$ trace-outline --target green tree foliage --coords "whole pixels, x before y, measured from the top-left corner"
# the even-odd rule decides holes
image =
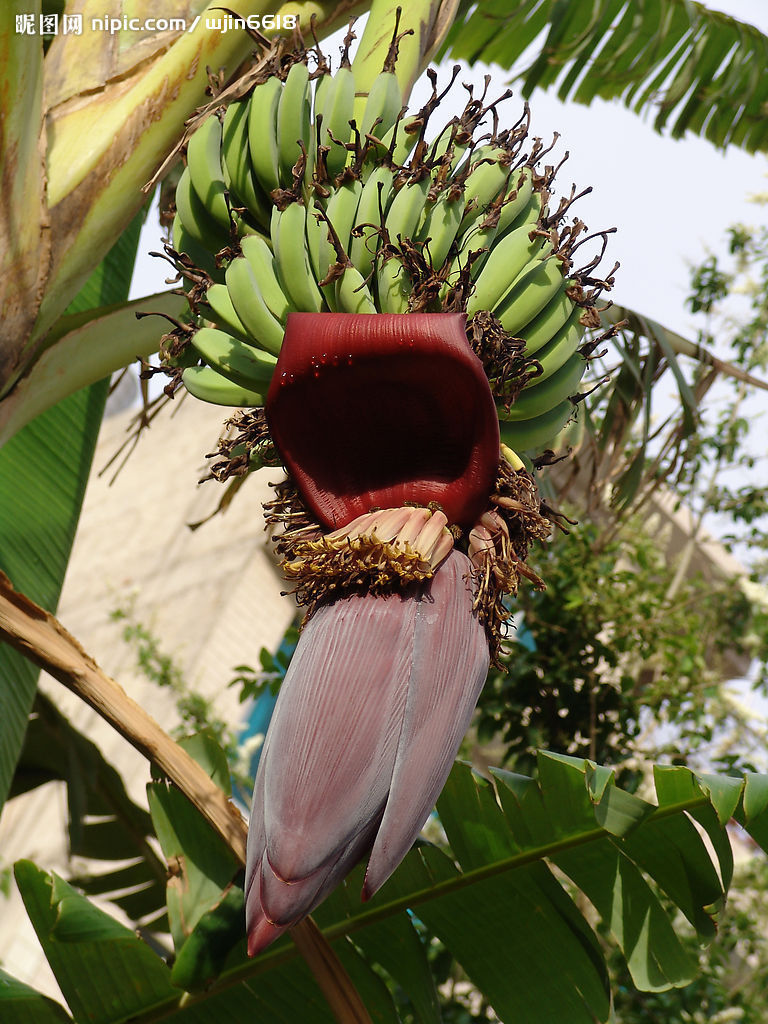
[[[698,971],[694,944],[710,941],[734,867],[725,825],[734,814],[761,846],[768,842],[768,784],[764,776],[697,777],[684,767],[659,767],[654,771],[653,802],[618,788],[612,772],[580,759],[541,753],[537,763],[538,780],[498,770],[492,785],[457,763],[437,805],[444,839],[415,847],[386,886],[365,905],[358,900],[362,866],[318,909],[317,919],[365,1001],[373,1020],[396,1021],[395,1001],[406,999],[413,1021],[437,1022],[441,1018],[433,974],[441,948],[457,959],[474,989],[502,1020],[534,1023],[546,1016],[576,1024],[609,1019],[610,987],[604,945],[596,930],[595,908],[613,949],[620,951],[636,988],[655,993],[689,982]],[[61,878],[22,860],[15,865],[16,882],[72,1017],[102,1022],[212,1019],[226,1014],[232,1021],[278,1020],[290,1012],[310,1022],[333,1019],[287,937],[252,962],[245,955],[242,921],[242,876],[230,850],[167,781],[159,778],[150,787],[151,818],[163,851],[174,866],[166,888],[173,951],[160,958],[152,947]],[[35,1006],[38,1020],[69,1020],[67,1013],[7,976],[0,992],[3,1021],[22,1024]],[[209,736],[192,740],[189,750],[226,786],[226,760]],[[470,999],[454,985],[449,1001],[451,1019],[460,1021]],[[558,985],[550,984],[553,952],[558,960]],[[424,944],[429,935],[438,938],[440,947]]]
[[[733,751],[712,750],[713,735],[743,724],[738,709],[721,692],[725,652],[734,650],[768,656],[768,617],[733,580],[724,580],[719,584],[694,576],[671,593],[675,570],[638,518],[632,516],[606,543],[603,528],[596,523],[582,523],[550,542],[537,560],[537,569],[546,581],[546,590],[523,589],[518,604],[522,616],[501,670],[492,671],[478,707],[478,739],[487,744],[501,738],[505,760],[518,770],[531,771],[537,749],[550,748],[616,765],[635,755],[655,758],[666,756],[687,761],[696,753],[725,770],[740,756]],[[663,742],[643,734],[651,715],[656,722],[674,722],[674,736]]]
[[[752,659],[753,684],[764,695],[768,670],[768,611],[764,594],[768,496],[759,441],[749,432],[761,400],[744,380],[716,378],[708,368],[695,364],[684,383],[690,396],[700,391],[704,380],[708,400],[690,409],[674,406],[651,431],[643,379],[650,365],[655,373],[664,372],[663,353],[654,355],[654,340],[649,337],[630,362],[625,353],[617,372],[628,384],[596,392],[584,412],[574,471],[555,465],[549,472],[551,490],[571,496],[565,510],[583,521],[556,536],[538,555],[537,568],[547,583],[546,590],[523,589],[519,596],[520,629],[511,639],[503,670],[492,673],[479,706],[478,730],[481,741],[501,737],[510,763],[529,769],[534,750],[543,745],[608,762],[624,759],[629,751],[684,760],[705,756],[727,769],[740,755],[711,748],[713,736],[746,724],[718,684],[728,674],[728,652]],[[697,344],[727,348],[733,365],[748,373],[764,373],[768,364],[766,287],[768,283],[768,232],[737,226],[730,230],[730,267],[709,256],[692,270],[688,306],[701,323]],[[725,545],[748,563],[739,578],[696,571],[692,555],[707,529],[714,529]],[[663,534],[648,529],[655,494],[690,511],[690,535],[679,549],[666,548]],[[642,738],[641,708],[660,721],[675,722],[674,739],[662,750]],[[586,492],[573,487],[575,475],[592,472],[597,482]],[[601,363],[604,371],[618,375],[609,353]],[[610,431],[619,441],[610,448]]]

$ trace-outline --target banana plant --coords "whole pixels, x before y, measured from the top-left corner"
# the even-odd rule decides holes
[[[698,969],[693,949],[713,939],[733,877],[735,835],[727,826],[735,819],[761,849],[768,844],[768,781],[764,776],[695,774],[683,766],[655,766],[640,797],[617,787],[614,771],[587,760],[542,751],[536,780],[505,771],[494,771],[492,784],[456,763],[436,806],[444,835],[414,847],[383,888],[362,906],[355,893],[367,882],[361,865],[316,912],[320,929],[362,997],[362,1016],[339,1015],[337,1020],[397,1019],[393,999],[399,989],[400,1007],[426,1023],[441,1019],[428,952],[435,939],[450,950],[502,1020],[536,1024],[544,1009],[554,1020],[608,1021],[611,1003],[604,942],[597,939],[593,912],[585,913],[585,899],[594,908],[641,991],[664,991],[687,983]],[[92,1019],[111,1024],[127,1018],[147,1022],[169,1018],[192,1021],[225,1013],[238,1020],[294,1014],[323,1023],[332,1019],[291,945],[280,939],[254,960],[248,957],[242,928],[245,825],[229,798],[227,760],[209,736],[198,736],[179,746],[98,667],[54,618],[0,580],[0,635],[16,648],[32,650],[38,663],[108,717],[158,767],[150,789],[151,823],[167,859],[179,867],[168,879],[166,899],[174,952],[157,950],[62,879],[25,860],[15,864],[16,884],[70,1012],[4,972],[0,995],[4,1021]],[[136,829],[136,815],[114,784],[110,789]],[[552,948],[558,950],[558,984],[552,985]],[[75,749],[93,764],[94,752],[75,740]]]
[[[425,1024],[439,1022],[441,1010],[427,951],[437,940],[457,957],[474,985],[502,1021],[535,1024],[546,1014],[552,1019],[586,1024],[611,1018],[604,946],[583,909],[588,899],[629,965],[634,983],[646,991],[664,991],[690,977],[697,970],[685,933],[709,942],[733,871],[732,853],[722,821],[732,811],[758,843],[765,843],[765,795],[761,776],[714,781],[679,767],[655,769],[653,800],[639,798],[617,787],[610,771],[593,763],[541,754],[538,780],[498,771],[492,783],[474,776],[467,765],[456,765],[438,806],[449,844],[424,844],[413,850],[387,886],[364,910],[354,908],[343,888],[323,908],[321,927],[359,986],[374,1019],[396,1021],[402,1012]],[[284,943],[249,963],[236,928],[243,897],[227,849],[160,779],[151,785],[152,813],[164,851],[188,853],[188,880],[196,891],[168,904],[176,931],[177,957],[170,968],[136,935],[103,912],[56,875],[23,860],[15,866],[16,879],[45,954],[62,988],[69,1011],[5,976],[3,1011],[10,1024],[16,1024],[34,1009],[42,1020],[94,1019],[112,1024],[128,1015],[139,1024],[170,1018],[184,1023],[226,1014],[231,1020],[278,1019],[292,1012],[311,1022],[331,1022],[293,950]],[[553,983],[552,951],[557,950],[557,984]]]
[[[428,950],[437,940],[458,959],[471,981],[503,1021],[535,1024],[545,1012],[553,1019],[581,1022],[608,1021],[612,1009],[604,941],[598,940],[593,913],[584,914],[588,900],[642,991],[663,991],[686,983],[698,969],[692,946],[712,940],[735,869],[728,823],[734,818],[762,849],[768,841],[768,779],[750,772],[743,777],[698,775],[683,766],[656,766],[642,798],[617,787],[614,772],[587,760],[540,752],[537,779],[495,770],[492,783],[456,763],[436,806],[445,837],[414,847],[381,891],[361,908],[353,893],[366,882],[360,867],[316,913],[322,932],[362,995],[364,1018],[396,1021],[398,1010],[428,1024],[442,1019]],[[16,881],[42,948],[60,985],[68,1010],[3,972],[0,1005],[9,1024],[31,1019],[63,1022],[88,1018],[111,1024],[127,1018],[140,1022],[172,1019],[191,1022],[225,1013],[235,1021],[294,1014],[323,1023],[332,1019],[291,946],[280,940],[255,960],[248,958],[242,933],[244,825],[228,799],[228,771],[222,751],[204,734],[178,747],[144,713],[135,718],[131,738],[153,756],[160,770],[149,787],[151,821],[166,858],[179,866],[168,880],[166,900],[174,951],[163,956],[61,878],[25,860],[15,864]],[[74,689],[106,701],[124,722],[129,699],[113,684],[90,686],[98,672],[52,617],[37,609],[38,660]],[[18,613],[26,601],[3,586],[0,596],[0,631],[16,645],[27,628]],[[552,984],[552,949],[558,950],[558,984]]]
[[[61,398],[67,390],[94,380],[120,365],[143,344],[135,337],[99,361],[94,357],[104,328],[121,329],[132,310],[123,307],[104,315],[61,321],[69,300],[107,248],[107,241],[121,231],[140,202],[137,185],[150,177],[159,160],[173,147],[169,126],[201,103],[205,77],[201,68],[209,61],[236,64],[244,56],[243,43],[210,36],[195,37],[195,29],[161,54],[142,61],[142,75],[133,75],[130,61],[109,69],[91,108],[78,100],[94,86],[85,73],[64,75],[60,88],[42,89],[46,70],[38,47],[20,46],[7,64],[21,80],[39,115],[35,129],[24,132],[17,118],[15,137],[4,137],[6,156],[22,150],[38,171],[27,182],[20,182],[14,158],[3,162],[11,170],[4,194],[14,199],[5,216],[22,260],[2,263],[10,293],[5,301],[10,341],[4,349],[3,378],[6,437],[11,435],[28,413],[18,411],[23,403],[28,410],[37,380],[56,379]],[[306,913],[350,864],[346,860],[318,878],[321,865],[306,861],[307,833],[297,847],[277,852],[267,831],[256,832],[249,867],[249,885],[258,898],[249,901],[253,953]],[[387,769],[372,781],[379,802],[362,821],[339,822],[339,830],[361,839],[349,848],[356,856],[373,843],[369,897],[392,870],[413,839],[415,819],[386,828],[385,794],[408,783],[408,762],[417,743],[405,724],[403,744],[393,754]],[[400,29],[413,22],[416,32],[404,42],[397,72],[399,90],[406,92],[427,52],[438,45],[456,7],[427,5],[410,8]],[[382,16],[392,5],[374,3],[356,66],[371,75],[370,85],[362,78],[370,102],[380,75],[373,76],[389,33],[381,34]],[[371,312],[364,309],[350,309],[348,303],[360,301],[362,277],[343,265],[333,300],[347,312]],[[458,668],[478,685],[487,665],[487,653],[477,649],[466,666],[450,658],[448,689],[453,695]],[[224,357],[210,345],[219,340],[198,332],[194,342],[206,361],[219,365]],[[46,57],[53,72],[72,50],[64,36],[54,41]],[[297,220],[297,204],[281,211],[280,227],[273,241],[279,251],[283,230],[288,241],[291,222]],[[321,9],[316,28],[321,34],[340,21],[340,8]],[[454,736],[437,758],[436,776],[443,777],[458,742]],[[265,792],[266,818],[281,818],[284,792],[276,797]],[[480,551],[495,543],[487,522],[475,539]],[[426,718],[434,695],[416,693],[407,699],[422,703],[421,716]],[[419,626],[402,619],[402,627],[419,646]],[[455,695],[464,720],[472,693]],[[276,892],[285,878],[295,885],[290,899]],[[419,798],[426,806],[435,796],[434,779]],[[458,576],[457,559],[449,555],[439,580],[446,582],[449,562]],[[448,200],[436,212],[450,226]],[[44,120],[40,96],[54,97]],[[422,596],[428,603],[442,600],[427,587]],[[260,4],[251,4],[246,13],[272,13]],[[310,892],[295,903],[297,881]],[[359,97],[356,107],[364,121],[367,108]],[[290,424],[282,448],[291,453]],[[98,187],[107,179],[113,192],[109,196]],[[16,200],[31,220],[18,219]],[[200,374],[186,374],[190,391]],[[485,479],[480,489],[486,498],[492,481]],[[415,528],[411,522],[398,526],[412,536]],[[449,608],[460,589],[455,585],[447,602]],[[21,294],[34,296],[31,305],[21,303]],[[393,706],[403,701],[402,695],[392,694]],[[79,145],[86,136],[90,140],[86,152]],[[294,733],[288,743],[299,743],[302,737]],[[298,288],[302,279],[300,274],[290,280]],[[338,857],[337,846],[324,857]],[[436,646],[433,633],[426,647]],[[304,294],[297,303],[305,309]],[[379,836],[385,853],[378,851]],[[25,375],[29,391],[22,389]],[[257,372],[264,373],[262,358]]]
[[[136,319],[136,312],[151,311],[176,317],[185,309],[185,299],[167,291],[127,303],[124,299],[73,308],[71,302],[147,200],[143,188],[174,150],[186,120],[205,102],[210,75],[225,67],[231,75],[255,47],[246,31],[220,31],[221,12],[215,3],[173,3],[163,9],[170,24],[176,14],[187,27],[162,33],[137,31],[122,13],[114,34],[89,28],[93,19],[105,20],[104,6],[94,2],[60,14],[61,31],[45,50],[37,30],[46,5],[14,1],[7,9],[0,36],[4,81],[0,135],[3,231],[0,237],[0,289],[2,312],[0,331],[0,444],[7,444],[24,428],[56,403],[156,349],[160,334],[156,318]],[[261,25],[265,38],[286,27],[322,37],[365,8],[359,3],[311,3],[283,6],[261,0],[239,4],[238,15]],[[404,86],[416,77],[424,58],[422,47],[435,48],[446,28],[429,4],[413,5],[402,23],[416,41],[400,63]],[[35,586],[34,558],[29,569],[13,566],[14,582],[54,608],[56,591]],[[373,29],[366,38],[367,59],[380,68],[382,58]],[[1,744],[9,759],[0,781],[0,790],[6,791],[17,741]],[[141,23],[156,11],[149,2],[132,7],[131,17]],[[83,33],[63,32],[65,15],[81,18]],[[380,4],[377,15],[391,22],[394,4]],[[23,688],[18,711],[25,717],[31,691]],[[129,279],[133,258],[123,254],[122,269]],[[63,565],[72,531],[62,533]],[[26,433],[15,446],[22,452],[31,436]],[[14,472],[15,458],[7,452],[8,472]],[[94,422],[88,423],[89,437],[95,437]]]
[[[59,320],[68,303],[143,202],[142,188],[173,149],[182,123],[204,102],[208,68],[233,70],[253,46],[245,33],[206,27],[207,17],[217,24],[223,14],[214,2],[175,0],[162,10],[170,24],[176,15],[187,27],[157,34],[121,27],[112,34],[100,31],[56,35],[43,59],[40,36],[16,32],[16,19],[32,18],[36,26],[47,4],[11,0],[0,36],[5,81],[0,141],[3,225],[0,255],[0,440],[7,440],[26,419],[19,411],[33,391],[47,392],[45,376],[36,387],[34,366],[48,348],[63,342],[78,352],[77,359],[61,358],[51,402],[95,379],[100,367],[88,368],[97,349],[111,351],[112,368],[117,370],[149,343],[123,330],[103,329],[110,346],[99,345],[95,334],[83,340]],[[675,116],[673,132],[698,131],[717,145],[737,144],[752,152],[765,147],[766,135],[760,105],[760,78],[748,69],[761,66],[766,38],[754,28],[690,0],[664,0],[633,11],[612,0],[594,4],[578,0],[522,1],[514,6],[449,2],[408,5],[402,27],[417,26],[415,35],[403,39],[398,74],[405,97],[425,60],[435,53],[511,66],[542,29],[548,32],[543,53],[522,76],[526,96],[536,87],[557,87],[561,97],[588,103],[594,95],[621,99],[640,114],[659,101],[654,76],[662,83],[674,63],[682,69],[663,93],[655,126],[660,129]],[[286,17],[296,18],[306,34],[312,14],[318,39],[370,7],[366,2],[308,2],[282,6],[263,0],[243,0],[236,13],[255,18],[268,38]],[[105,21],[104,7],[93,0],[77,10],[87,27],[92,17]],[[379,70],[376,61],[366,59],[357,63],[371,83]],[[131,7],[138,22],[156,13],[149,2]],[[377,5],[374,22],[383,27],[395,5]],[[597,65],[587,58],[598,48],[601,55]],[[735,94],[741,96],[735,121],[733,116]],[[27,382],[24,393],[14,387],[23,377]],[[376,33],[368,33],[366,48],[374,45]]]
[[[104,36],[92,32],[85,38],[94,59],[83,63],[80,36],[61,34],[44,53],[41,37],[17,31],[17,18],[30,16],[36,26],[42,7],[13,3],[0,45],[9,87],[3,90],[2,142],[3,168],[2,378],[0,475],[3,479],[2,564],[18,587],[49,608],[55,608],[69,553],[106,392],[105,377],[132,359],[155,350],[158,340],[157,320],[135,320],[135,312],[148,311],[179,315],[186,300],[168,292],[131,303],[125,302],[137,237],[124,231],[147,200],[142,188],[174,148],[184,122],[204,101],[209,80],[206,67],[235,69],[254,46],[246,32],[225,33],[205,25],[216,4],[177,5],[177,13],[189,18],[190,30],[164,38],[132,36],[130,28],[118,31],[115,48],[103,49]],[[0,651],[5,706],[0,747],[0,793],[6,798],[35,692],[36,667],[5,646]],[[355,11],[355,5],[309,4],[283,15],[280,6],[254,2],[240,5],[239,15],[263,17],[265,32],[282,24],[299,25],[303,31],[328,32]],[[428,41],[433,11],[413,7],[410,17],[416,40]],[[120,280],[119,293],[90,287],[89,274],[95,280]],[[96,3],[78,10],[85,23],[105,13]],[[412,53],[409,76],[415,78],[421,59],[418,47]],[[370,59],[381,63],[375,40],[366,43]],[[149,3],[136,13],[154,13]],[[18,537],[20,521],[26,524],[23,538]],[[132,251],[120,243],[131,238]]]

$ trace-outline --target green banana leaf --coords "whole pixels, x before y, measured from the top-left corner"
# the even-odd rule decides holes
[[[666,130],[676,139],[691,131],[722,148],[733,144],[753,153],[768,148],[768,126],[764,114],[768,82],[763,70],[768,56],[768,37],[752,26],[692,0],[642,0],[636,3],[611,0],[490,0],[479,5],[463,0],[441,53],[457,58],[496,64],[511,70],[542,31],[546,33],[541,47],[526,56],[528,65],[514,74],[527,98],[536,87],[554,89],[559,98],[588,105],[595,97],[619,101],[639,115],[652,114],[655,130]]]
[[[602,919],[626,959],[637,987],[660,991],[690,981],[697,968],[681,939],[686,929],[701,942],[711,941],[731,876],[732,854],[725,826],[734,816],[758,844],[768,841],[768,778],[748,773],[742,778],[697,776],[685,767],[656,766],[654,803],[617,788],[613,772],[591,762],[552,753],[540,753],[537,780],[498,770],[491,783],[457,762],[439,801],[438,812],[450,849],[419,843],[379,893],[367,905],[359,902],[362,866],[316,911],[316,919],[344,963],[376,1022],[398,1020],[390,992],[405,993],[418,1021],[440,1019],[422,937],[424,928],[438,937],[505,1023],[538,1024],[544,1019],[589,1024],[610,1019],[610,989],[604,951],[596,936],[585,899]],[[73,1018],[111,1024],[130,1018],[136,1024],[165,1018],[182,1024],[213,1019],[330,1022],[330,1013],[287,936],[252,962],[245,955],[240,884],[227,884],[180,943],[173,967],[65,882],[25,861],[16,864],[16,882]],[[186,856],[194,857],[209,827],[168,802],[163,811]],[[0,1016],[10,1024],[20,1024],[32,995],[15,983],[0,988]],[[209,850],[207,856],[223,865],[229,854]]]
[[[30,421],[78,389],[104,379],[141,357],[145,357],[157,351],[161,337],[172,327],[163,317],[182,318],[188,311],[186,299],[168,290],[128,301],[124,300],[60,317],[49,336],[50,345],[12,392],[0,404],[0,447]],[[147,313],[161,314],[157,316],[143,316]]]
[[[47,609],[55,611],[69,558],[110,381],[106,379],[74,393],[35,418],[0,449],[0,567],[18,589]],[[5,801],[21,747],[35,693],[38,668],[3,644],[0,648],[0,702],[4,710],[0,718],[0,809]],[[117,241],[66,312],[75,314],[127,299],[143,213]]]
[[[199,814],[180,791],[164,780],[157,780],[147,785],[150,811],[163,854],[168,864],[175,865],[167,884],[167,900],[170,929],[176,950],[180,950],[202,916],[219,900],[239,870],[237,860],[221,838],[210,827],[202,828]],[[212,779],[231,797],[231,788],[226,757],[212,737],[204,733],[179,742],[205,768]]]
[[[154,834],[150,815],[130,799],[120,775],[103,756],[100,750],[65,718],[50,699],[38,690],[9,795],[10,799],[55,779],[65,781],[67,790],[69,852],[75,856],[96,859],[102,863],[89,874],[79,874],[69,880],[89,895],[109,899],[135,923],[165,912],[166,866],[147,839]]]
[[[75,1019],[104,1024],[111,1019],[125,1020],[165,1001],[173,994],[166,965],[136,934],[99,909],[58,876],[46,874],[29,861],[20,861],[15,868],[16,880],[28,913],[63,994]]]
[[[29,1024],[61,1024],[71,1019],[59,1004],[19,981],[0,968],[0,987],[4,994],[4,1012],[16,1019],[23,1020]]]

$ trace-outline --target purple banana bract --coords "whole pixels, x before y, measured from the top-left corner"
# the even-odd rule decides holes
[[[420,831],[444,783],[469,722],[488,669],[489,651],[484,629],[474,613],[470,562],[466,556],[454,550],[428,581],[385,596],[352,594],[320,607],[305,625],[279,696],[258,769],[249,832],[246,877],[246,914],[249,954],[254,955],[313,910],[361,858],[370,853],[362,896],[370,897],[398,866]]]

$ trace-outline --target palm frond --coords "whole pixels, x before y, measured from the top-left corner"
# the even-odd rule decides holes
[[[481,4],[463,2],[443,50],[455,58],[499,64],[502,68],[513,69],[527,98],[536,87],[554,89],[560,99],[589,104],[595,97],[619,101],[636,113],[652,116],[657,131],[668,130],[674,139],[692,131],[723,148],[731,143],[751,153],[768,149],[768,121],[765,116],[765,104],[768,99],[768,77],[763,73],[768,57],[768,38],[755,27],[690,0],[632,0],[490,0]],[[528,63],[521,68],[517,65],[521,58]]]

